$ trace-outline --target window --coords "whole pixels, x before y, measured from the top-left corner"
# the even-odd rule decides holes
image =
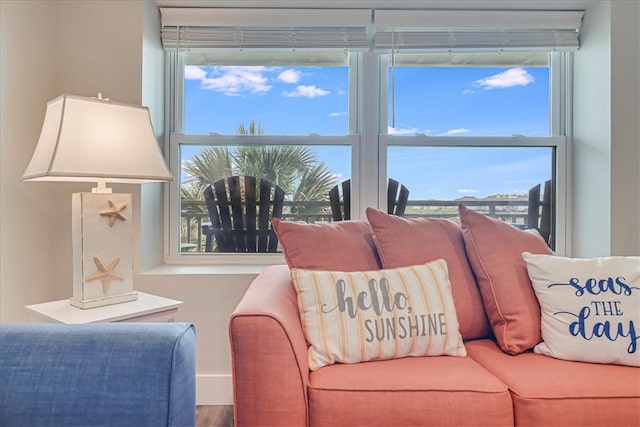
[[[310,222],[331,220],[326,196],[338,179],[349,179],[351,169],[351,152],[349,134],[349,80],[348,53],[325,51],[300,53],[288,52],[271,54],[244,52],[240,55],[196,54],[187,53],[184,69],[184,138],[178,142],[182,168],[180,205],[183,218],[181,222],[181,250],[190,253],[219,249],[216,240],[202,236],[202,225],[211,221],[203,195],[207,186],[230,176],[252,176],[260,178],[280,187],[285,193],[282,218]],[[200,136],[190,141],[188,135]]]
[[[186,257],[212,252],[221,253],[247,250],[248,239],[254,241],[256,253],[268,250],[259,241],[260,225],[238,244],[229,246],[225,236],[212,233],[213,215],[219,215],[220,227],[224,227],[223,213],[207,204],[206,189],[211,186],[211,195],[219,201],[215,183],[223,181],[226,187],[226,196],[232,210],[230,177],[240,176],[240,208],[246,209],[245,197],[260,197],[260,191],[246,185],[243,177],[257,177],[283,190],[284,200],[279,218],[311,222],[331,220],[331,210],[327,199],[330,191],[339,181],[351,179],[352,149],[357,143],[353,122],[356,115],[353,82],[356,78],[349,64],[350,54],[343,50],[328,49],[302,52],[265,52],[220,53],[216,51],[173,53],[174,77],[180,89],[179,101],[183,106],[176,120],[176,131],[172,132],[170,142],[180,176],[178,201],[180,214],[177,224],[178,255]],[[258,216],[262,208],[258,202],[255,209]],[[226,256],[228,263],[238,257]]]
[[[444,217],[457,215],[457,207],[460,203],[523,228],[532,226],[528,210],[530,197],[544,197],[544,193],[532,192],[537,186],[544,188],[546,182],[556,183],[557,149],[564,150],[565,141],[560,132],[553,136],[551,129],[558,129],[561,115],[552,115],[551,93],[561,92],[552,85],[551,64],[563,61],[562,55],[542,52],[527,53],[424,54],[394,55],[388,59],[388,135],[380,137],[386,148],[387,172],[411,190],[404,216]],[[544,237],[554,248],[556,241],[554,234],[555,227],[540,229]],[[555,219],[551,205],[542,211],[551,215],[551,225]]]
[[[285,194],[279,217],[310,222],[333,220],[328,192],[347,180],[351,185],[351,219],[362,218],[366,206],[386,207],[389,178],[408,188],[405,216],[453,217],[460,202],[523,228],[527,226],[529,189],[551,182],[553,222],[550,244],[562,253],[564,242],[564,196],[566,192],[566,145],[565,114],[570,105],[567,71],[572,55],[564,50],[575,49],[581,13],[567,13],[569,23],[548,31],[549,12],[505,15],[488,13],[486,19],[472,20],[462,11],[417,11],[323,10],[322,17],[294,10],[260,10],[257,18],[243,10],[217,9],[211,16],[200,11],[197,18],[185,18],[185,9],[163,10],[163,38],[167,54],[170,124],[170,164],[179,181],[170,188],[168,261],[280,262],[279,255],[224,254],[211,231],[214,220],[203,195],[211,184],[209,195],[217,195],[214,183],[223,179],[232,198],[228,176],[253,176],[271,183],[271,206],[278,205],[274,191],[276,185]],[[480,32],[436,30],[454,17],[486,26]],[[261,192],[243,180],[237,196],[259,198]],[[519,30],[500,28],[495,22],[524,22]],[[213,257],[206,251],[218,251]]]

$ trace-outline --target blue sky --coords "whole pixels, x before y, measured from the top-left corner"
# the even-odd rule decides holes
[[[348,88],[346,67],[212,67],[188,66],[185,71],[185,134],[235,134],[237,125],[255,120],[269,135],[305,135],[311,133],[323,135],[345,135],[347,131]],[[393,106],[389,105],[389,133],[394,135],[467,136],[508,136],[514,134],[549,136],[548,68],[436,68],[412,67],[395,69],[395,127],[391,127]],[[494,194],[524,193],[532,186],[550,178],[551,150],[544,148],[495,149],[427,148],[392,147],[388,153],[388,174],[404,184],[411,190],[410,199],[453,199],[465,196],[483,197]],[[341,180],[350,176],[349,151],[343,147],[319,147],[315,150]],[[193,155],[194,149],[183,150],[183,160]]]

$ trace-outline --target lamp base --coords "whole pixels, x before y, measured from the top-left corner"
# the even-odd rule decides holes
[[[135,300],[137,296],[133,289],[133,228],[132,195],[128,193],[74,193],[72,199],[73,271],[73,294],[69,304],[82,309],[87,309]]]
[[[116,296],[104,297],[91,300],[79,300],[72,298],[69,301],[72,306],[82,309],[87,309],[110,305],[132,301],[138,300],[138,293],[134,291],[130,293],[118,295]]]

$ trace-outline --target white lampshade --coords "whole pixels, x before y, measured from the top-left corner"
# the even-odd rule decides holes
[[[159,181],[172,181],[173,177],[167,167],[154,134],[148,109],[144,107],[99,99],[64,94],[48,102],[44,121],[35,152],[22,178],[26,181],[65,181],[127,183],[139,183]]]

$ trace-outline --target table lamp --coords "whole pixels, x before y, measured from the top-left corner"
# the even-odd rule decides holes
[[[89,193],[73,193],[72,198],[73,293],[70,303],[77,308],[85,309],[136,300],[138,295],[133,289],[133,222],[132,195],[128,193],[112,193],[105,183],[142,183],[174,180],[161,154],[152,126],[148,109],[144,107],[111,101],[102,97],[92,98],[64,94],[48,102],[40,136],[32,158],[22,178],[23,181],[53,181],[94,182],[98,185]]]

